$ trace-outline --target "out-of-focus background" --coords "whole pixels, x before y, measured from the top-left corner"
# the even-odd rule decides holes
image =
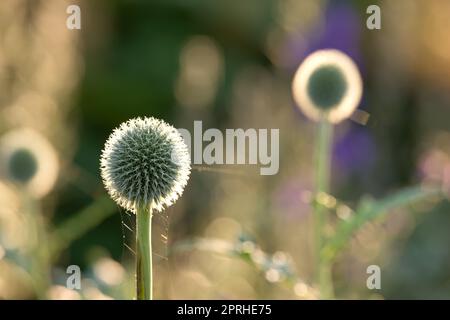
[[[133,217],[108,199],[99,175],[99,155],[108,136],[120,123],[136,116],[152,116],[164,119],[178,128],[192,129],[194,120],[201,120],[205,128],[280,128],[280,170],[275,176],[260,176],[255,166],[195,167],[183,197],[163,214],[154,217],[156,299],[299,299],[316,297],[312,283],[314,273],[311,204],[315,124],[303,116],[293,101],[290,89],[293,73],[306,55],[320,48],[338,48],[353,58],[359,67],[364,81],[364,98],[354,118],[337,125],[333,148],[332,195],[352,208],[366,194],[378,199],[406,186],[432,182],[450,188],[450,2],[446,0],[347,1],[303,0],[215,0],[156,0],[152,1],[124,0],[68,1],[56,0],[3,0],[0,4],[0,134],[5,145],[18,143],[35,151],[42,160],[40,180],[26,185],[11,182],[3,175],[0,181],[0,298],[128,299],[133,297]],[[336,296],[342,298],[450,298],[450,203],[445,199],[397,210],[360,230],[333,267]],[[375,3],[381,7],[382,30],[367,30],[367,7]],[[66,29],[67,6],[73,4],[81,6],[81,30]],[[368,265],[379,265],[382,272],[381,290],[369,290],[366,286]],[[81,267],[81,290],[66,289],[69,265]]]

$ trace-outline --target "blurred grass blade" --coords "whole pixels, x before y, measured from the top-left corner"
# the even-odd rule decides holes
[[[355,233],[357,231],[366,223],[382,216],[395,209],[411,205],[440,195],[442,190],[435,188],[426,188],[422,186],[417,186],[404,189],[382,199],[377,201],[370,198],[363,198],[360,203],[354,215],[347,220],[342,221],[337,227],[335,235],[328,240],[327,243],[321,253],[325,259],[333,260],[338,253],[345,247]]]
[[[50,249],[51,257],[54,258],[58,256],[62,250],[66,249],[73,241],[83,236],[84,234],[93,229],[111,215],[116,212],[117,208],[116,204],[107,196],[104,196],[97,199],[91,204],[69,218],[54,230],[50,236]]]

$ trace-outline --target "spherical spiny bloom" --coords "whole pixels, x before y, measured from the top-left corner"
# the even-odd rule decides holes
[[[299,67],[294,77],[292,87],[294,99],[302,111],[310,118],[316,121],[323,119],[333,123],[337,123],[349,117],[356,109],[361,99],[362,93],[362,82],[360,74],[357,67],[350,57],[338,50],[319,50],[308,56]]]
[[[47,194],[53,187],[57,179],[59,168],[59,161],[55,150],[48,140],[40,134],[31,129],[17,129],[4,134],[0,139],[0,175],[1,177],[22,187],[35,198],[40,198]]]
[[[135,213],[140,206],[160,211],[164,208],[174,203],[182,193],[187,183],[190,172],[190,155],[181,135],[175,128],[160,120],[150,117],[148,118],[136,118],[123,123],[113,131],[106,143],[101,158],[101,174],[104,184],[110,195],[120,206]]]

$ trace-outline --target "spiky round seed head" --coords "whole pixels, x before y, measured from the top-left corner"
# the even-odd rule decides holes
[[[292,87],[294,99],[299,107],[307,116],[316,121],[324,119],[332,123],[337,123],[349,117],[357,107],[360,101],[362,94],[362,82],[360,74],[356,65],[347,55],[337,50],[319,50],[308,56],[302,63],[298,69],[294,77]]]
[[[33,197],[40,198],[48,193],[53,187],[56,181],[59,170],[59,163],[57,154],[53,147],[48,140],[39,133],[29,128],[23,128],[10,131],[3,135],[0,140],[0,177],[19,185],[27,190]]]
[[[108,139],[101,156],[101,174],[103,182],[110,196],[122,207],[135,213],[140,206],[160,211],[174,203],[183,192],[189,178],[190,170],[190,157],[187,146],[179,132],[173,127],[161,120],[151,117],[146,118],[135,118],[123,123],[115,129]]]

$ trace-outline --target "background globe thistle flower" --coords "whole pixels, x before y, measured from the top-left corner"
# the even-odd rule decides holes
[[[357,67],[350,57],[338,50],[319,50],[308,56],[299,67],[293,79],[292,88],[294,98],[300,109],[311,119],[319,122],[317,134],[315,168],[315,197],[329,193],[331,158],[331,147],[333,139],[333,125],[351,116],[360,102],[362,94],[362,80]],[[331,276],[331,263],[320,254],[325,244],[324,227],[327,207],[316,201],[314,205],[314,229],[316,252],[316,279],[319,284],[321,296],[327,298],[333,297],[333,284]]]
[[[110,195],[120,206],[135,213],[140,205],[160,211],[164,208],[174,203],[182,193],[187,183],[190,172],[190,158],[187,147],[178,131],[163,121],[151,117],[149,118],[135,118],[124,123],[114,130],[106,142],[101,158],[101,174],[104,184]]]
[[[360,74],[356,65],[347,55],[340,51],[336,50],[319,50],[308,56],[299,67],[294,77],[292,87],[294,98],[300,109],[310,118],[316,121],[323,119],[333,123],[337,123],[349,117],[357,107],[361,99],[362,93],[362,82]]]
[[[40,134],[32,129],[25,128],[23,129],[17,129],[6,133],[0,139],[0,174],[1,178],[14,183],[24,188],[32,196],[36,198],[40,198],[47,194],[53,187],[57,179],[59,168],[59,161],[55,150],[48,140]]]

